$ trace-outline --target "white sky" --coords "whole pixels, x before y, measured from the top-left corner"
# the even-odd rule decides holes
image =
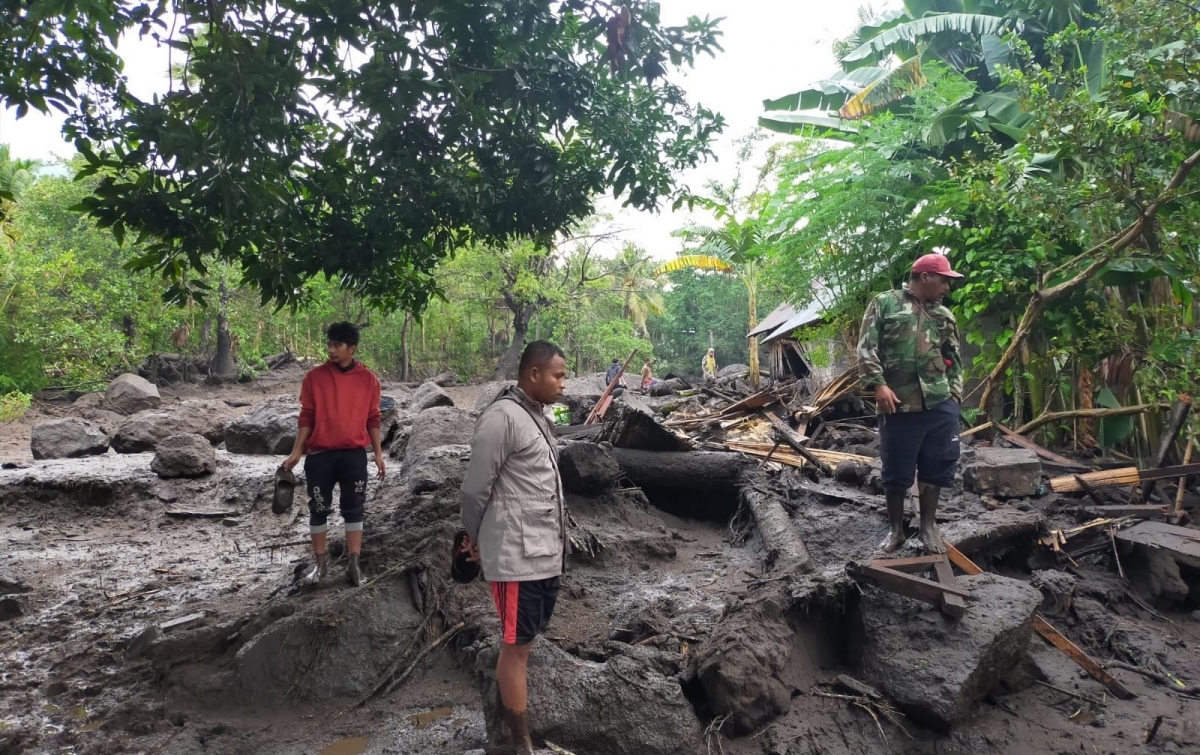
[[[688,15],[723,17],[721,43],[725,51],[713,59],[701,58],[694,69],[677,78],[693,100],[725,115],[727,129],[714,148],[718,158],[682,176],[681,181],[697,192],[710,180],[729,181],[734,175],[735,141],[754,130],[763,99],[783,96],[816,81],[836,69],[831,42],[850,33],[857,26],[859,2],[840,3],[835,0],[660,0],[662,21],[667,25],[684,24]],[[624,209],[609,198],[600,202],[600,212],[613,215],[607,227],[621,229],[620,240],[631,240],[661,259],[674,256],[681,243],[670,234],[689,220],[685,213],[672,213],[668,207],[656,214]],[[60,137],[62,118],[32,113],[18,121],[11,109],[0,111],[0,143],[9,143],[14,157],[50,160],[69,157],[75,150]],[[166,90],[169,81],[167,48],[134,37],[125,39],[119,49],[126,62],[126,71],[132,91],[141,98]],[[899,0],[878,0],[870,4],[876,13],[899,5]]]

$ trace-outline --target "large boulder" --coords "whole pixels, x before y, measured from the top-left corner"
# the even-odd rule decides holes
[[[452,371],[446,371],[432,378],[432,382],[442,387],[448,387],[457,385],[458,381],[457,374]]]
[[[621,474],[620,466],[609,449],[590,442],[576,442],[566,446],[560,455],[559,467],[564,487],[567,491],[584,495],[594,495],[602,493],[613,488]]]
[[[34,426],[31,433],[31,450],[34,459],[74,458],[78,457],[103,454],[107,452],[109,445],[109,440],[106,434],[90,423],[78,418],[65,418],[48,421]]]
[[[401,473],[410,492],[416,494],[435,491],[442,488],[456,489],[461,486],[470,457],[471,446],[464,444],[455,444],[423,449],[411,449],[405,458]]]
[[[150,411],[140,412],[125,419],[118,425],[112,441],[113,448],[120,453],[138,453],[154,451],[163,440],[173,435],[190,434],[202,435],[210,444],[219,444],[224,439],[225,425],[233,412],[226,402],[214,400],[192,400]]]
[[[863,680],[878,686],[910,717],[932,728],[945,732],[969,715],[974,705],[992,693],[1019,661],[1029,642],[1034,614],[1043,600],[1039,590],[1019,580],[988,574],[957,578],[958,586],[971,591],[963,618],[954,621],[935,608],[876,588],[864,591],[860,608],[864,640],[861,650],[861,671]]]
[[[136,374],[126,373],[113,380],[108,386],[104,395],[106,405],[123,414],[130,415],[146,410],[160,408],[162,401],[157,386]]]
[[[703,751],[701,726],[677,679],[666,676],[643,661],[620,655],[601,663],[580,660],[544,640],[533,645],[528,668],[529,707],[528,712],[530,729],[536,739],[545,739],[569,750],[591,753],[636,753],[640,755],[689,755]],[[496,683],[493,676],[499,649],[494,647],[477,655],[475,669],[481,680],[486,720],[495,720]]]
[[[487,383],[480,387],[476,402],[474,408],[476,412],[481,412],[489,406],[504,389],[516,385],[516,381],[496,381]]]
[[[967,463],[963,470],[964,487],[982,495],[990,495],[1002,498],[1026,497],[1037,495],[1041,483],[1042,465],[1035,452],[1024,449],[980,448],[975,451],[974,461]]]
[[[742,364],[731,364],[719,369],[717,373],[718,379],[728,378],[738,376],[749,372],[749,366]]]
[[[414,412],[422,412],[430,408],[442,406],[453,407],[454,403],[450,396],[438,385],[430,380],[419,386],[412,396],[409,405]]]
[[[225,444],[228,452],[240,454],[265,454],[282,455],[290,453],[295,442],[298,430],[299,404],[294,398],[281,396],[269,399],[227,424],[225,428]]]
[[[794,634],[785,614],[785,599],[774,598],[751,604],[742,604],[722,618],[712,634],[702,645],[694,660],[696,675],[704,690],[714,713],[719,716],[728,716],[732,734],[748,734],[766,722],[789,711],[792,691],[780,678],[789,660]]]
[[[413,422],[407,443],[406,458],[412,457],[415,462],[416,455],[433,448],[451,445],[471,445],[475,421],[475,413],[451,406],[437,406],[421,412],[418,419]]]
[[[197,477],[213,473],[216,468],[216,451],[206,438],[197,434],[179,434],[168,437],[158,444],[157,451],[151,462],[151,470],[162,478]]]

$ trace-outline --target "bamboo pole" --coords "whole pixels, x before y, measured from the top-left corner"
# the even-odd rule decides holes
[[[1184,498],[1187,476],[1185,475],[1178,478],[1178,488],[1176,496],[1173,514],[1177,522],[1183,515],[1183,498]],[[1183,459],[1183,465],[1187,467],[1192,457],[1194,441],[1194,434],[1190,433],[1187,439],[1187,444]]]

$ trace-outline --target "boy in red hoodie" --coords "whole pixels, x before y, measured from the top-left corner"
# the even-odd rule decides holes
[[[300,395],[299,431],[293,450],[281,466],[290,471],[307,451],[304,467],[309,497],[310,529],[316,563],[314,578],[318,581],[326,576],[328,566],[327,543],[328,517],[332,510],[332,493],[335,483],[340,487],[340,509],[345,525],[348,560],[346,578],[351,585],[358,586],[362,580],[359,563],[363,531],[365,495],[368,477],[366,447],[373,449],[378,478],[384,479],[386,468],[381,446],[380,383],[376,376],[353,357],[359,342],[359,329],[348,321],[330,325],[327,331],[327,362],[307,373],[303,380]]]

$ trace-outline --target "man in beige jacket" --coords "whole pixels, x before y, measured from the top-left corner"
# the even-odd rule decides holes
[[[462,486],[461,516],[473,557],[481,561],[485,578],[490,582],[501,625],[502,641],[496,674],[500,705],[511,736],[512,753],[532,755],[532,742],[527,719],[527,666],[533,639],[545,631],[556,603],[567,546],[566,517],[553,428],[544,413],[546,406],[555,402],[564,391],[567,372],[563,351],[549,341],[530,342],[521,356],[517,386],[504,390],[481,415],[476,426],[469,465]],[[500,726],[493,726],[489,734],[495,736]]]

